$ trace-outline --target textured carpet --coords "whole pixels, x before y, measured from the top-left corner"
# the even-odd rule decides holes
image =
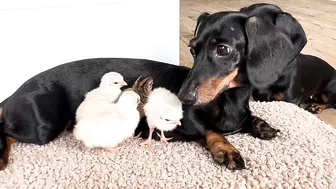
[[[280,129],[281,133],[276,139],[269,141],[264,141],[254,138],[247,134],[239,134],[227,137],[241,152],[243,157],[246,161],[247,169],[240,171],[230,171],[214,163],[208,152],[194,143],[171,143],[166,146],[157,141],[152,148],[139,147],[141,140],[125,141],[125,148],[115,155],[98,149],[85,149],[82,144],[75,141],[72,134],[66,133],[53,142],[45,146],[29,145],[17,143],[12,147],[10,163],[7,169],[0,173],[0,188],[14,189],[19,188],[41,188],[45,189],[54,188],[162,188],[279,188],[336,188],[336,133],[335,129],[321,121],[315,116],[293,105],[281,102],[266,103],[250,102],[253,113],[263,118],[276,128]]]

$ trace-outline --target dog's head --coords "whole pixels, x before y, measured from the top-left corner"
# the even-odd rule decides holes
[[[239,85],[236,78],[246,78],[246,81],[257,88],[264,88],[274,83],[279,77],[285,67],[299,54],[306,42],[305,34],[300,24],[289,14],[284,12],[274,5],[260,4],[257,6],[244,8],[241,12],[220,12],[212,14],[206,13],[201,14],[198,19],[193,39],[190,40],[190,51],[194,58],[194,64],[178,95],[180,100],[184,103],[189,105],[206,103],[216,98],[225,88],[232,87]]]

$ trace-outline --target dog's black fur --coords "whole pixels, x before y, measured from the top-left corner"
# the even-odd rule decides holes
[[[313,113],[319,113],[324,109],[333,107],[336,108],[336,70],[325,61],[317,57],[300,53],[285,67],[277,81],[269,87],[256,89],[253,93],[254,100],[263,101],[272,101],[276,100],[285,101],[296,104],[304,108]],[[297,49],[302,49],[307,41],[302,27],[296,20],[292,19],[288,22],[282,19],[285,15],[291,16],[287,13],[284,13],[280,8],[274,5],[262,4],[256,4],[249,7],[242,8],[240,11],[250,16],[258,16],[280,28],[284,28],[287,34],[288,32],[292,41],[296,42]],[[295,27],[292,28],[287,25],[294,23]]]

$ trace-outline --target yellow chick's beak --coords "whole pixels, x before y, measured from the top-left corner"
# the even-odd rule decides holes
[[[124,81],[123,81],[119,83],[121,84],[119,85],[123,86],[127,86],[128,84]]]
[[[178,125],[176,126],[181,126],[181,122],[179,121],[174,121],[174,124]]]

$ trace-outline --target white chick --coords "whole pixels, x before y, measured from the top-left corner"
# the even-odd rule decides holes
[[[144,106],[144,111],[146,116],[149,129],[149,134],[148,139],[141,145],[151,145],[152,139],[152,135],[155,128],[161,131],[160,140],[166,144],[173,138],[166,138],[163,131],[170,131],[181,125],[180,121],[183,117],[182,103],[181,102],[176,95],[172,93],[168,90],[160,87],[153,90],[149,96],[147,102]]]
[[[109,106],[106,106],[105,112],[102,116],[98,116],[94,119],[88,120],[82,120],[75,126],[74,133],[75,139],[83,141],[84,145],[91,148],[98,147],[104,148],[106,150],[111,152],[115,152],[123,147],[117,146],[126,139],[131,138],[136,138],[132,136],[140,120],[140,115],[137,109],[138,103],[140,102],[140,98],[138,94],[133,91],[124,91],[121,95],[118,101],[114,104],[109,104]]]
[[[115,102],[120,95],[121,93],[121,89],[119,89],[123,86],[126,86],[127,84],[124,80],[122,75],[116,72],[109,72],[105,74],[104,74],[101,80],[99,87],[87,93],[84,100],[77,109],[76,112],[76,122],[78,122],[83,119],[87,119],[94,118],[103,114],[105,110],[104,106]]]

